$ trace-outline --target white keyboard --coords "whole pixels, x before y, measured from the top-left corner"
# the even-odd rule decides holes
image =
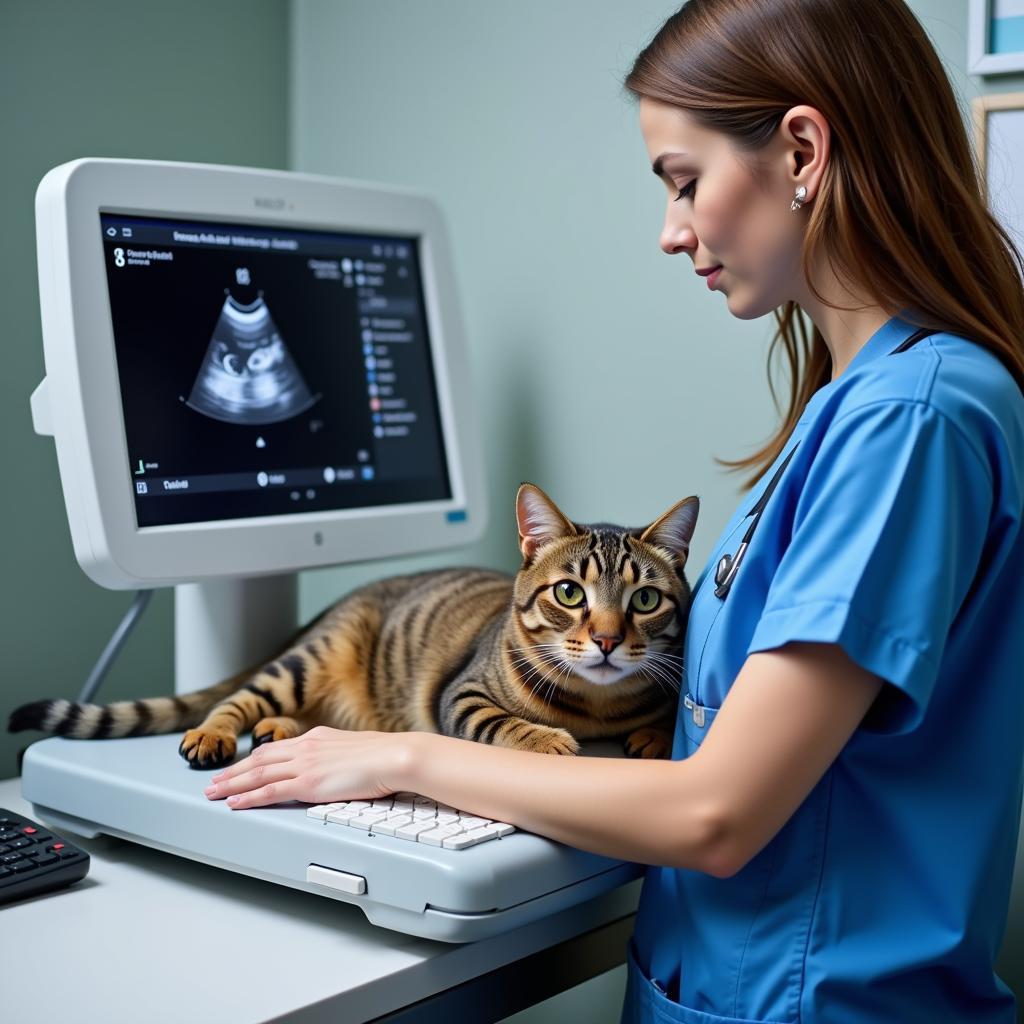
[[[472,815],[426,797],[408,792],[400,792],[380,799],[344,801],[308,807],[307,816],[323,821],[451,850],[461,850],[517,831],[512,825]]]

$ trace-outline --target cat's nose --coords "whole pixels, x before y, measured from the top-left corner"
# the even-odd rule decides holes
[[[623,638],[622,634],[595,633],[591,631],[591,637],[598,645],[605,655],[610,654],[612,650],[622,642]]]

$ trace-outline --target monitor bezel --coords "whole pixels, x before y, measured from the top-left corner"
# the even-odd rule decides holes
[[[35,195],[40,297],[50,414],[76,557],[85,572],[99,584],[114,588],[153,586],[237,576],[258,576],[369,559],[431,551],[476,541],[486,520],[479,435],[446,229],[439,208],[431,198],[412,190],[296,172],[159,161],[83,159],[53,169],[42,180]],[[257,227],[402,236],[418,240],[426,320],[438,399],[438,410],[452,496],[443,500],[144,527],[136,525],[134,490],[122,411],[100,214],[240,224]]]

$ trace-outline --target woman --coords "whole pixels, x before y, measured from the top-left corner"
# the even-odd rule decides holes
[[[1024,605],[1024,305],[1016,250],[985,209],[959,111],[934,48],[902,0],[693,0],[671,17],[637,59],[625,85],[636,95],[649,159],[669,193],[660,246],[669,254],[685,254],[740,319],[775,312],[792,375],[793,394],[778,433],[757,456],[731,465],[756,469],[754,492],[739,505],[694,588],[684,659],[685,687],[671,761],[552,758],[426,734],[351,733],[325,729],[264,747],[224,772],[209,794],[246,808],[288,799],[322,802],[410,789],[588,850],[648,864],[629,962],[624,1021],[1012,1022],[1015,999],[991,968],[1005,927],[1020,809],[1024,720],[1022,609]],[[763,509],[750,550],[717,570],[720,556],[736,553],[755,503]]]

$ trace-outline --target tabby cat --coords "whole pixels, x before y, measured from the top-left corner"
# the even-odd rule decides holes
[[[233,760],[238,735],[251,728],[253,745],[293,737],[319,724],[347,730],[426,731],[509,747],[555,754],[577,754],[580,738],[623,737],[629,757],[667,757],[670,750],[690,589],[683,572],[699,508],[697,497],[685,498],[646,528],[631,529],[605,524],[583,525],[570,521],[538,486],[523,483],[516,497],[516,512],[523,563],[514,576],[491,570],[456,568],[388,578],[358,588],[324,611],[271,661],[205,689],[184,695],[98,705],[49,699],[24,705],[12,712],[8,730],[37,729],[73,738],[107,738],[187,730],[178,750],[192,768],[218,769]]]

